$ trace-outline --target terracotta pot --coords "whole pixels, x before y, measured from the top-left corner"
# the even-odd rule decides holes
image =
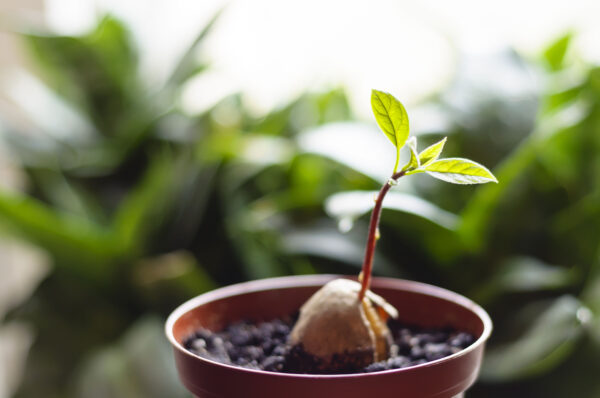
[[[166,334],[174,348],[176,364],[181,381],[196,397],[205,398],[271,398],[341,397],[346,398],[383,397],[435,398],[449,398],[459,396],[476,381],[484,350],[484,345],[492,330],[491,320],[483,309],[468,299],[450,291],[429,285],[410,281],[384,278],[373,278],[372,290],[385,298],[398,309],[402,321],[426,327],[447,326],[473,334],[477,338],[475,343],[456,354],[418,366],[366,374],[322,375],[287,374],[253,370],[218,363],[195,355],[185,349],[182,341],[200,327],[218,331],[228,324],[241,319],[266,320],[292,314],[321,286],[339,275],[318,275],[276,278],[255,281],[229,286],[206,293],[190,300],[179,307],[169,317],[166,324]]]

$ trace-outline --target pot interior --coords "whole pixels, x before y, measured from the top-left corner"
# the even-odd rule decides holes
[[[295,314],[306,300],[325,283],[334,276],[322,276],[271,279],[268,285],[259,281],[236,285],[205,294],[187,303],[178,310],[179,315],[173,324],[173,336],[178,343],[182,345],[184,340],[201,327],[218,332],[229,324],[241,320],[262,321]],[[484,333],[485,323],[490,320],[481,308],[466,298],[450,291],[421,283],[387,278],[374,278],[371,289],[397,308],[400,321],[424,327],[449,327],[472,334],[478,339]]]

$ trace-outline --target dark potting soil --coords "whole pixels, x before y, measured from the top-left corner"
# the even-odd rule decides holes
[[[324,373],[317,370],[317,360],[309,356],[299,347],[293,347],[286,343],[296,319],[292,317],[257,323],[245,321],[232,324],[219,333],[201,329],[184,341],[184,346],[193,353],[218,362],[247,368],[286,373]],[[335,373],[366,373],[408,367],[439,359],[455,353],[471,345],[475,340],[473,335],[448,328],[436,329],[416,327],[392,320],[388,324],[393,336],[392,356],[387,360],[371,364],[364,368],[354,368],[350,365],[341,372]]]

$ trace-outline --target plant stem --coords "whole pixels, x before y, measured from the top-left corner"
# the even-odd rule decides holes
[[[380,191],[375,201],[375,205],[372,211],[370,221],[364,260],[363,262],[361,274],[362,274],[361,289],[358,297],[360,303],[370,286],[374,253],[378,237],[378,228],[382,210],[383,199],[391,187],[392,186],[391,181],[387,181]],[[392,175],[391,180],[396,181],[400,178],[405,175],[406,171],[401,171]]]

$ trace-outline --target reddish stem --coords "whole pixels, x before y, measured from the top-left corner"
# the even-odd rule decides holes
[[[361,302],[370,286],[374,254],[377,241],[377,234],[382,208],[383,200],[392,185],[389,180],[380,190],[375,202],[375,205],[371,214],[369,229],[363,264],[361,274],[362,274],[361,289],[359,293],[359,300]],[[405,175],[406,171],[401,171],[394,174],[391,178],[391,180],[396,181],[400,178]]]

